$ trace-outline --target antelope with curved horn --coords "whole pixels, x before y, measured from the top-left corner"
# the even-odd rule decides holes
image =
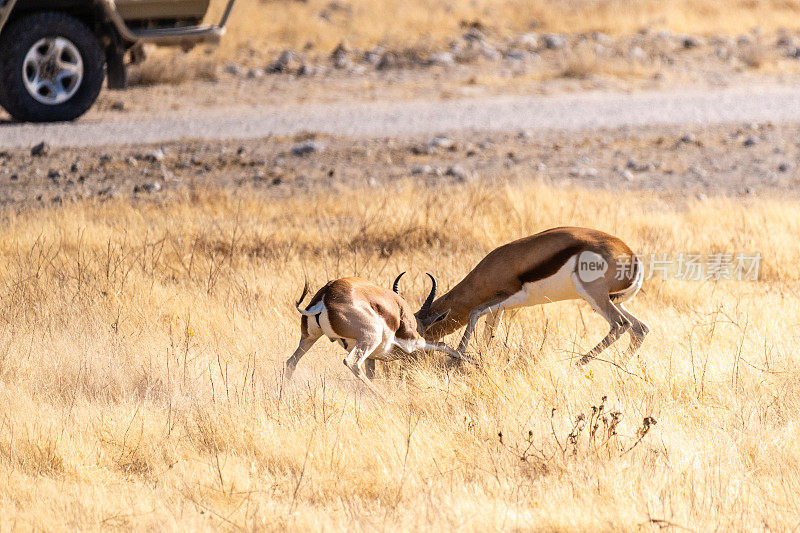
[[[583,299],[610,323],[610,332],[579,360],[584,364],[607,348],[627,331],[631,334],[631,342],[623,357],[628,358],[638,350],[649,331],[648,326],[629,312],[624,306],[640,290],[644,276],[644,267],[628,246],[618,238],[598,230],[575,227],[561,227],[551,229],[504,245],[492,251],[458,284],[418,313],[418,318],[424,325],[431,317],[446,316],[446,320],[433,321],[423,334],[426,339],[438,339],[466,325],[458,350],[463,357],[478,320],[485,315],[487,332],[491,337],[505,310],[573,299]]]
[[[474,362],[441,342],[427,342],[420,333],[435,323],[437,318],[422,321],[417,318],[408,304],[399,294],[399,281],[404,273],[395,278],[392,292],[363,279],[352,277],[330,281],[315,294],[306,308],[301,310],[300,305],[308,293],[307,282],[295,307],[301,314],[301,337],[298,348],[286,363],[286,379],[290,379],[299,361],[323,334],[333,342],[339,342],[349,353],[343,362],[374,394],[382,397],[370,380],[374,377],[374,360],[390,361],[419,350],[432,350],[444,352],[452,357]],[[434,286],[419,312],[428,316],[437,285],[434,277],[428,274]]]

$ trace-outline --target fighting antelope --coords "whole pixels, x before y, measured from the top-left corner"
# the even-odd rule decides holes
[[[429,274],[433,284],[433,288],[418,314],[429,318],[422,320],[417,318],[408,304],[399,294],[398,284],[403,272],[394,280],[392,292],[363,279],[355,277],[338,279],[329,282],[315,294],[306,308],[301,310],[300,305],[308,293],[307,283],[295,307],[301,314],[301,337],[298,348],[286,363],[286,379],[290,379],[299,361],[323,334],[333,342],[339,342],[349,353],[343,362],[372,392],[382,397],[370,380],[374,377],[374,363],[376,359],[390,361],[419,350],[431,350],[440,351],[458,359],[472,361],[441,342],[427,342],[420,333],[444,317],[429,312],[436,290],[436,279]]]
[[[632,315],[622,304],[634,297],[641,287],[644,275],[643,265],[626,244],[618,238],[597,230],[574,227],[562,227],[548,230],[504,245],[492,251],[458,284],[419,313],[418,317],[423,323],[431,316],[446,316],[446,320],[435,322],[422,333],[426,339],[438,339],[467,324],[457,351],[463,356],[478,319],[487,314],[486,329],[488,337],[493,334],[505,310],[565,300],[582,298],[610,323],[610,331],[597,345],[580,359],[581,365],[598,355],[627,331],[632,337],[625,355],[626,359],[638,350],[649,330],[646,324]]]

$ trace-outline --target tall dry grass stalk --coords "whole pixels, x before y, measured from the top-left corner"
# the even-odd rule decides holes
[[[800,206],[793,202],[762,200],[673,201],[650,194],[606,193],[531,183],[487,189],[479,186],[420,188],[413,184],[302,196],[279,202],[218,191],[199,192],[157,203],[79,203],[33,212],[3,214],[0,231],[0,529],[252,529],[264,530],[443,529],[630,529],[673,524],[696,529],[785,529],[798,524],[798,356],[795,339],[798,306]],[[399,270],[411,271],[403,293],[417,305],[427,289],[423,271],[435,271],[444,287],[451,286],[494,245],[559,224],[589,225],[618,234],[638,251],[761,251],[766,259],[760,281],[750,283],[649,281],[631,308],[653,327],[640,355],[623,370],[601,361],[576,370],[573,357],[603,336],[607,325],[583,303],[567,302],[521,312],[503,324],[497,345],[475,344],[486,367],[450,372],[436,356],[385,366],[378,384],[392,400],[378,405],[359,388],[342,364],[342,350],[322,340],[300,364],[293,384],[281,383],[282,361],[296,347],[299,319],[292,305],[306,275],[315,285],[337,276],[357,274],[387,285]]]

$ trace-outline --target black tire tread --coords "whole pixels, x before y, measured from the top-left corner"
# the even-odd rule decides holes
[[[34,122],[69,121],[74,120],[84,114],[95,102],[102,88],[105,75],[105,58],[97,38],[82,21],[65,13],[54,11],[29,14],[14,21],[0,33],[0,104],[15,120]],[[84,75],[81,86],[71,99],[59,105],[46,105],[38,102],[29,95],[22,81],[21,64],[25,55],[33,44],[40,39],[51,35],[60,35],[72,41],[81,53],[84,66]]]

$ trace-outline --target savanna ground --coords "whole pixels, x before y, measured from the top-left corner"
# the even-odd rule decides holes
[[[189,53],[151,49],[147,61],[130,69],[133,88],[124,94],[106,91],[91,115],[158,112],[167,107],[193,113],[220,106],[278,105],[289,102],[458,98],[508,93],[539,94],[586,90],[668,90],[687,86],[708,87],[765,82],[797,84],[800,80],[800,0],[700,0],[537,0],[526,2],[487,0],[439,2],[387,0],[238,0],[227,33],[219,47],[200,46]],[[209,21],[216,21],[225,1],[213,0]],[[564,42],[550,47],[543,37],[553,32]],[[340,64],[331,57],[341,44],[346,51]],[[288,60],[276,67],[276,59],[288,53]]]
[[[0,222],[0,318],[0,529],[250,529],[254,530],[589,529],[791,529],[800,524],[797,435],[798,355],[795,347],[800,217],[794,194],[767,187],[759,194],[684,196],[680,188],[623,192],[552,181],[531,159],[528,173],[503,164],[477,171],[492,179],[452,180],[407,175],[368,186],[355,180],[324,187],[285,182],[274,188],[209,180],[161,190],[158,196],[122,194],[7,205]],[[390,401],[376,402],[342,365],[343,349],[321,340],[301,362],[292,383],[282,382],[282,364],[297,344],[300,320],[293,306],[306,277],[316,287],[334,277],[357,274],[387,286],[399,271],[409,270],[401,291],[416,306],[428,291],[424,271],[436,273],[444,290],[453,285],[490,249],[511,239],[562,224],[587,225],[614,233],[642,253],[760,252],[764,259],[758,281],[693,282],[653,277],[629,308],[653,328],[639,356],[621,365],[619,346],[581,370],[575,358],[605,334],[608,325],[582,302],[567,302],[521,311],[503,323],[496,343],[473,345],[484,366],[453,369],[438,354],[381,366],[377,383]],[[690,147],[700,159],[717,149],[713,139],[700,136]],[[364,162],[397,153],[359,150]],[[349,158],[346,166],[369,172],[370,164]],[[588,153],[607,151],[588,141]]]

